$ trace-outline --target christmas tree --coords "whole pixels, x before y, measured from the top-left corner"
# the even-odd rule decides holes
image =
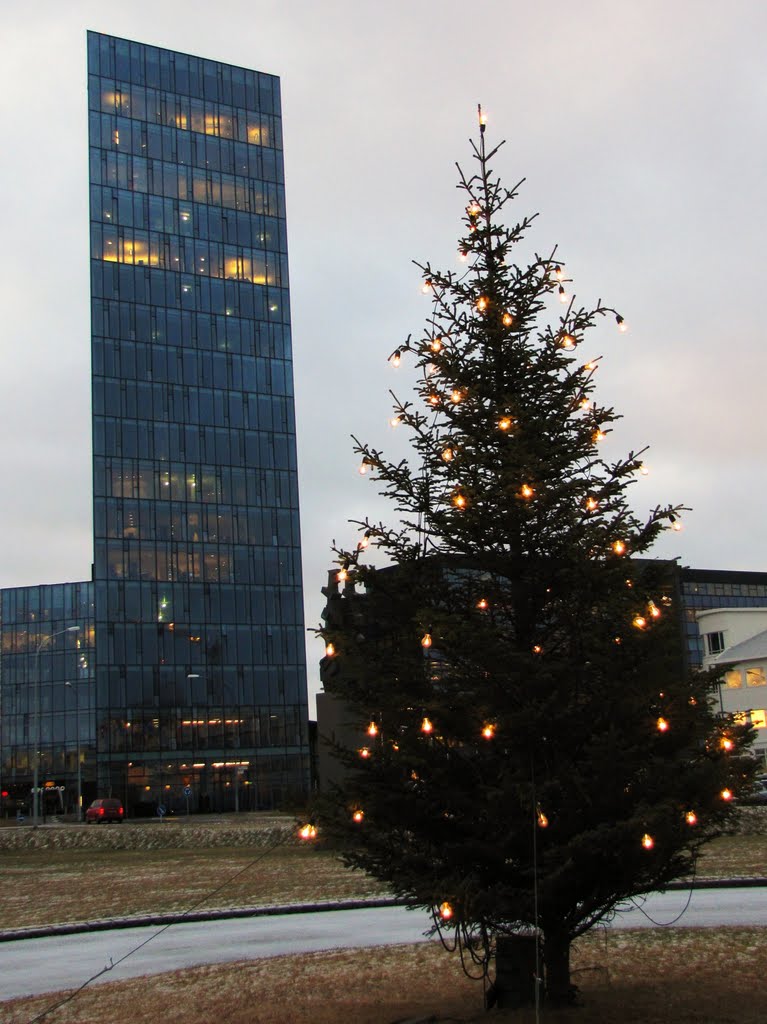
[[[624,330],[624,317],[600,302],[588,309],[577,302],[558,252],[517,264],[514,257],[533,217],[505,227],[501,216],[519,188],[506,189],[490,167],[501,146],[488,150],[481,110],[479,140],[472,143],[473,174],[459,172],[465,207],[460,273],[419,265],[432,310],[422,333],[398,347],[389,362],[412,361],[420,374],[412,400],[395,399],[391,425],[410,434],[412,458],[390,462],[380,450],[355,441],[362,473],[375,479],[397,513],[395,524],[360,521],[357,547],[333,546],[339,563],[326,592],[324,688],[343,702],[357,739],[335,750],[347,773],[316,816],[319,830],[342,844],[348,862],[384,880],[411,905],[430,907],[442,936],[486,977],[499,937],[523,933],[536,935],[536,973],[552,1003],[571,998],[570,943],[625,900],[693,872],[700,847],[728,826],[732,796],[748,777],[749,728],[717,715],[713,705],[714,679],[685,672],[670,564],[643,557],[663,530],[677,526],[682,506],[656,507],[642,520],[629,508],[627,488],[644,469],[641,451],[614,462],[604,459],[602,442],[618,415],[594,398],[598,359],[584,358],[587,340],[603,318]]]

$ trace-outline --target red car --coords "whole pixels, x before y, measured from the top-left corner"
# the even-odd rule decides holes
[[[96,799],[88,808],[85,815],[85,820],[87,824],[94,823],[113,822],[122,823],[124,816],[124,810],[122,804],[118,799],[110,798]]]

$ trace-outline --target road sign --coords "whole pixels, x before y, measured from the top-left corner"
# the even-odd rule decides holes
[[[183,795],[188,798],[192,796],[192,789],[190,786],[186,786],[183,790]]]
[[[162,818],[166,813],[166,808],[163,804],[159,804],[157,808],[157,815],[161,817]]]

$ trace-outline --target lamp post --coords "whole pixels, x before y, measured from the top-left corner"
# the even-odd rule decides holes
[[[80,631],[80,626],[76,625],[55,632],[44,638],[37,646],[35,653],[35,662],[36,666],[34,696],[33,704],[34,710],[34,728],[33,732],[35,747],[33,761],[33,826],[39,825],[39,810],[40,806],[39,789],[40,752],[41,740],[40,705],[40,653],[42,648],[57,636]]]
[[[77,748],[76,752],[77,762],[77,820],[79,824],[82,819],[82,786],[81,763],[80,732],[80,720],[79,691],[76,685],[68,681],[64,684],[75,694],[76,708],[76,726]]]

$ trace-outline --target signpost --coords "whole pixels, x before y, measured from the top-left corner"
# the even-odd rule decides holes
[[[186,816],[188,820],[190,814],[189,806],[189,802],[192,795],[192,788],[189,786],[185,786],[183,790],[183,794],[185,798],[186,802]]]
[[[162,822],[166,813],[166,807],[162,804],[158,804],[157,809],[157,814],[160,818]]]

